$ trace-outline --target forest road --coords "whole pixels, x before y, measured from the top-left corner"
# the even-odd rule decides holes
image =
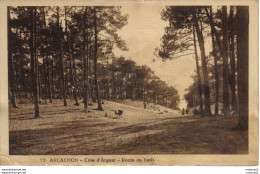
[[[68,100],[68,107],[62,106],[62,101],[56,99],[54,103],[40,106],[40,112],[41,118],[37,119],[33,119],[33,110],[34,106],[32,103],[20,104],[18,109],[9,108],[9,121],[10,155],[116,155],[139,154],[228,154],[247,153],[248,136],[246,131],[233,131],[232,126],[236,124],[238,117],[232,117],[225,119],[221,116],[215,117],[201,118],[197,116],[182,116],[179,111],[175,111],[170,109],[160,108],[160,112],[152,109],[143,109],[141,104],[128,101],[120,103],[109,101],[105,101],[103,106],[104,111],[95,110],[96,104],[89,107],[89,113],[83,113],[83,103],[79,106],[74,106],[73,100]],[[118,109],[123,110],[123,114],[120,117],[113,112]]]

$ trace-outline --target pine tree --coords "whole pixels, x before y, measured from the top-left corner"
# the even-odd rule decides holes
[[[238,81],[238,88],[239,110],[239,121],[237,127],[239,129],[243,130],[247,130],[248,128],[248,94],[249,74],[248,70],[249,60],[249,7],[247,6],[237,6],[237,13],[236,17],[237,23],[237,59]]]
[[[30,26],[30,45],[31,63],[31,76],[33,87],[34,98],[35,102],[34,101],[35,107],[35,114],[34,118],[38,118],[40,117],[39,110],[39,91],[38,86],[39,88],[38,81],[38,60],[36,55],[37,53],[36,41],[37,43],[36,34],[36,17],[37,11],[36,7],[31,7],[29,8],[30,12],[30,17],[31,21]]]

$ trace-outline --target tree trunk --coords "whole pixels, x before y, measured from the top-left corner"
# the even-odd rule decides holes
[[[217,43],[220,53],[221,57],[225,57],[224,54],[223,48],[221,44],[220,38],[213,24],[213,22],[214,21],[210,20],[209,21],[213,27],[212,30],[213,28],[213,32],[216,38]],[[231,77],[228,66],[227,67],[228,83],[231,88],[232,94],[232,99],[233,97],[236,98],[235,95],[236,97],[235,93],[235,89],[231,87],[233,87],[231,78],[229,77]],[[208,16],[209,16],[207,10],[206,11]]]
[[[93,101],[94,101],[93,92],[93,75],[92,75],[93,73],[91,68],[92,66],[92,61],[90,60],[93,60],[93,52],[92,48],[93,49],[91,45],[90,44],[89,51],[89,59],[88,59],[89,61],[88,66],[89,64],[89,69],[88,67],[89,72],[88,72],[90,77],[89,82],[89,98]]]
[[[133,67],[131,67],[132,74],[131,79],[131,96],[132,100],[135,100],[135,92],[136,88],[135,81],[135,70],[134,72]]]
[[[15,90],[16,92],[15,88],[16,89],[15,85],[16,87],[14,80],[14,72],[13,74],[14,70],[13,55],[12,51],[11,50],[10,48],[9,53],[10,51],[9,56],[9,65],[10,63],[9,69],[10,67],[9,72],[9,79],[10,81],[11,95],[12,93],[11,98],[12,104],[14,108],[17,108],[16,98],[16,94]]]
[[[24,96],[27,97],[27,90],[26,86],[27,88],[25,81],[25,75],[23,65],[24,65],[22,61],[22,57],[20,55],[19,57],[19,61],[20,67],[21,75],[20,79],[21,77],[21,84],[22,82],[21,86],[22,84],[24,91]],[[20,49],[19,48],[20,54],[21,55],[23,55],[23,51],[22,51],[21,47],[19,47]],[[19,38],[21,41],[21,30],[19,33]]]
[[[65,84],[66,96],[67,99],[68,94],[71,99],[70,89],[69,91],[68,82],[68,77],[67,73],[68,69],[68,64],[66,59],[62,59],[64,60],[65,67],[64,68],[64,80]],[[65,55],[65,52],[64,53]]]
[[[52,73],[51,76],[51,86],[52,94],[52,98],[55,98],[55,94],[54,85],[54,64],[53,66],[54,62],[54,59],[53,61],[54,58],[54,56],[52,60],[51,63],[51,70],[52,68],[51,73]]]
[[[249,8],[248,6],[237,6],[237,59],[238,81],[238,88],[239,110],[239,121],[237,127],[239,129],[243,130],[247,130],[248,128],[248,85],[249,75],[248,73],[249,55]]]
[[[223,40],[223,111],[225,118],[227,115],[228,117],[230,113],[229,102],[229,97],[228,74],[228,34],[227,17],[227,8],[226,6],[222,6],[222,22]]]
[[[205,8],[206,10],[207,16],[210,22],[211,31],[212,45],[212,49],[214,60],[214,66],[215,82],[215,115],[218,115],[219,106],[218,108],[219,102],[219,77],[217,60],[216,49],[215,41],[214,36],[215,31],[214,29],[212,13],[212,7],[210,7],[210,15],[208,12],[207,8]]]
[[[34,95],[33,97],[33,91],[32,78],[31,80],[32,76],[30,75],[29,74],[29,78],[30,90],[30,96],[33,101],[34,97],[33,99]]]
[[[202,89],[201,80],[200,73],[199,64],[197,51],[196,38],[195,29],[193,25],[193,33],[194,47],[195,53],[196,67],[198,78],[198,88],[200,103],[200,110],[201,116],[204,116],[203,111],[203,104],[202,93]]]
[[[48,94],[50,102],[51,104],[52,102],[52,92],[53,92],[51,87],[50,76],[49,60],[47,59],[49,58],[48,51],[48,35],[44,36],[47,38],[45,38],[46,50],[45,52],[46,56],[45,54],[46,58],[46,67],[47,71],[46,74],[47,72],[46,76],[47,84]],[[45,11],[43,7],[44,22],[44,28],[46,28],[46,24]]]
[[[199,44],[201,56],[202,68],[204,83],[204,90],[205,102],[205,106],[204,115],[207,116],[211,116],[210,101],[210,89],[208,76],[207,65],[205,52],[204,41],[203,37],[202,32],[199,27],[198,22],[198,21],[195,10],[194,8],[193,13],[193,20],[195,27]]]
[[[94,7],[94,22],[95,42],[94,58],[94,74],[95,84],[96,90],[96,94],[98,105],[98,110],[103,110],[102,108],[100,95],[99,90],[99,88],[97,78],[97,62],[98,54],[97,56],[98,47],[97,40],[98,42],[97,34],[98,36],[97,26],[96,7]]]
[[[85,7],[84,17],[83,24],[84,28],[83,26],[83,63],[84,67],[83,82],[84,86],[83,89],[84,87],[83,93],[84,91],[83,97],[84,95],[84,111],[87,112],[88,104],[88,93],[87,95],[88,89],[88,62],[87,57],[88,57],[86,53],[86,19],[87,11],[87,7]]]
[[[9,69],[8,73],[9,77],[8,76],[9,80],[9,84],[10,82],[9,86],[11,93],[10,97],[11,97],[12,106],[15,108],[17,108],[15,92],[14,75],[14,66],[13,59],[12,38],[11,36],[12,32],[11,34],[10,17],[10,7],[6,8],[8,9],[8,63]]]
[[[31,62],[31,72],[33,88],[35,104],[35,114],[34,118],[36,118],[40,117],[39,112],[39,98],[38,81],[38,74],[37,76],[38,71],[37,62],[38,60],[36,56],[37,51],[36,44],[36,9],[35,7],[31,7],[30,10],[31,26],[30,44]]]
[[[50,103],[52,103],[52,91],[53,93],[51,86],[50,78],[50,74],[49,69],[50,71],[49,67],[48,52],[46,49],[46,57],[47,71],[47,80],[48,92]]]
[[[75,90],[74,88],[76,95],[77,96],[78,96],[78,92],[79,94],[78,89],[79,89],[77,79],[77,72],[76,68],[75,59],[73,55],[74,50],[72,45],[72,56],[71,54],[72,58],[72,63],[74,75],[73,78],[74,76]]]
[[[236,86],[236,80],[235,76],[236,72],[235,58],[234,47],[234,19],[233,15],[234,11],[234,7],[232,5],[230,8],[230,71],[231,69],[230,78],[230,85],[232,96],[232,109],[233,113],[237,113],[238,110],[237,105]]]
[[[44,84],[44,88],[41,90],[43,91],[42,94],[42,100],[43,98],[46,102],[47,92],[47,87],[46,87],[48,83],[47,72],[47,61],[46,63],[47,58],[46,53],[46,49],[45,51],[45,55],[42,56],[43,60],[42,65],[42,73]],[[40,49],[43,50],[43,46],[42,45]]]
[[[110,87],[109,82],[109,75],[110,77],[109,68],[109,64],[108,55],[107,57],[107,85],[106,94],[108,101],[110,98],[110,88],[109,85]]]
[[[12,63],[14,64],[14,69],[13,67],[14,72],[13,70],[14,74],[13,76],[15,80],[13,81],[15,81],[14,85],[15,89],[15,95],[18,99],[19,95],[18,86],[18,77],[17,73],[18,75],[17,70],[17,64]]]
[[[41,77],[40,69],[39,69],[38,54],[37,50],[38,44],[37,46],[38,42],[36,41],[35,43],[37,44],[35,44],[36,50],[35,59],[38,61],[34,62],[37,64],[35,66],[38,68],[36,69],[37,75],[37,82],[38,80],[37,85],[38,83],[39,98],[42,98],[42,91],[41,80],[40,76]],[[37,40],[37,33],[36,35],[36,40]]]
[[[79,106],[78,100],[77,97],[77,89],[75,83],[75,76],[73,75],[72,62],[71,48],[70,41],[70,36],[68,32],[67,14],[67,9],[65,6],[65,28],[67,37],[68,51],[69,65],[71,80],[73,92],[73,96],[75,101],[75,105],[78,106]]]
[[[59,21],[59,7],[57,7],[57,24],[58,34],[57,32],[58,36],[58,41],[59,45],[58,52],[60,64],[60,71],[62,91],[64,106],[67,106],[66,97],[66,90],[65,83],[64,72],[63,65],[62,50],[61,34],[60,28],[61,28]]]

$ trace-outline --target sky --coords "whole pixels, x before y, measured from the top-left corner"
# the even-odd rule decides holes
[[[168,60],[164,63],[153,54],[155,48],[160,47],[161,42],[160,39],[164,33],[164,27],[169,24],[161,19],[161,12],[164,6],[153,5],[153,4],[148,5],[147,4],[139,4],[128,6],[122,6],[121,10],[123,14],[129,14],[128,24],[121,29],[118,33],[126,42],[129,51],[125,52],[116,49],[115,53],[117,57],[118,56],[122,55],[125,57],[134,61],[139,65],[148,65],[155,73],[161,79],[165,81],[170,85],[176,88],[181,98],[180,108],[186,108],[187,104],[183,97],[185,93],[185,89],[189,87],[193,82],[191,75],[195,73],[195,61],[192,55],[186,56],[181,57],[175,60]],[[154,63],[153,58],[155,61]]]

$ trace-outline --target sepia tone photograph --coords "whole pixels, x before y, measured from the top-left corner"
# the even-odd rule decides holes
[[[8,152],[10,156],[28,155],[32,156],[43,155],[95,155],[149,155],[139,161],[156,164],[152,155],[249,155],[250,151],[249,95],[250,91],[250,46],[250,5],[208,5],[192,6],[167,5],[162,3],[157,5],[134,4],[130,5],[97,5],[71,6],[67,5],[39,6],[6,6],[8,71],[8,128]],[[46,162],[80,162],[80,158],[51,158]],[[139,159],[125,157],[120,158],[120,162],[138,162]],[[101,159],[105,162],[119,162],[117,158]],[[100,162],[93,158],[93,162]]]

